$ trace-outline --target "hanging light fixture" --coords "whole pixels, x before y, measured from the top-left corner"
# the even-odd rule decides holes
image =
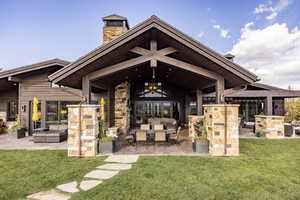
[[[155,69],[156,68],[152,67],[153,71],[152,78],[155,79]]]

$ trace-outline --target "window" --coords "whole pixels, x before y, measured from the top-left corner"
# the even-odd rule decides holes
[[[190,104],[190,115],[197,115],[197,102],[195,101],[191,101]]]
[[[68,110],[67,105],[72,105],[80,103],[76,101],[47,101],[46,104],[46,119],[47,123],[54,123],[52,122],[59,123],[67,123],[68,117]]]
[[[8,108],[7,115],[7,121],[15,121],[18,113],[18,102],[16,101],[9,101],[7,107]]]
[[[118,20],[114,20],[112,21],[108,21],[106,22],[106,26],[111,27],[123,27],[123,21]]]
[[[145,82],[144,85],[144,89],[139,93],[139,97],[167,97],[167,92],[162,89],[162,83],[160,82]]]
[[[47,101],[46,104],[46,121],[58,121],[58,102],[56,101]]]

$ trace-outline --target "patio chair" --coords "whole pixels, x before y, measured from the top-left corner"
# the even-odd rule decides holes
[[[154,124],[154,130],[156,131],[160,130],[164,130],[164,125],[162,124]]]
[[[175,134],[171,134],[169,137],[169,142],[173,142],[172,143],[174,142],[175,144],[179,144],[179,134],[181,130],[181,126],[179,126]]]
[[[136,146],[138,143],[142,143],[146,144],[147,140],[147,135],[145,131],[142,131],[140,130],[136,132]]]
[[[133,145],[134,143],[134,136],[132,135],[127,135],[126,137],[125,135],[126,142],[127,140],[128,145]]]
[[[163,131],[157,131],[155,134],[155,143],[162,143],[166,142],[166,133]]]
[[[141,130],[146,131],[150,130],[150,124],[141,124],[140,127]]]

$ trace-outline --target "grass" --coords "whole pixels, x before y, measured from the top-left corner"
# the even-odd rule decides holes
[[[26,150],[0,150],[0,199],[5,200],[24,199],[29,194],[48,189],[54,188],[59,184],[66,183],[75,180],[81,180],[82,176],[96,167],[102,164],[104,158],[99,157],[95,158],[79,159],[75,158],[69,159],[65,156],[67,155],[66,151],[60,150],[34,150],[30,151]]]
[[[261,200],[268,199],[300,199],[300,140],[292,140],[240,139],[241,156],[228,158],[220,157],[164,156],[147,156],[141,157],[131,170],[123,171],[112,179],[107,180],[102,184],[86,192],[77,193],[72,196],[72,200],[94,200],[98,199],[123,200],[135,200],[162,199],[166,200],[177,199],[183,200],[222,199],[257,199]],[[65,159],[66,151],[0,151],[0,174],[0,199],[16,199],[34,191],[39,191],[44,188],[50,188],[67,181],[79,180],[84,173],[103,162],[101,158],[89,159]],[[46,164],[54,163],[60,170],[54,170]]]

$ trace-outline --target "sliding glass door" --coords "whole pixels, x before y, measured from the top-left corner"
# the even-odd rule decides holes
[[[177,119],[179,115],[178,106],[179,106],[177,102],[167,101],[135,101],[134,108],[134,123],[137,127],[139,124],[148,123],[148,118],[173,118]]]

